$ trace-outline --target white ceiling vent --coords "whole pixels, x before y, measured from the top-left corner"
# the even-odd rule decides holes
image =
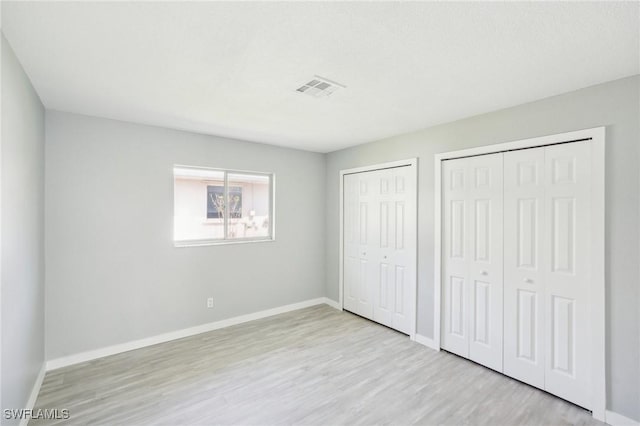
[[[296,91],[315,97],[323,97],[331,95],[332,93],[341,88],[345,88],[346,86],[340,84],[322,77],[314,76],[312,80],[307,83],[296,89]]]

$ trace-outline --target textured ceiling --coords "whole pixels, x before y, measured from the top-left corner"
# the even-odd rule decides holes
[[[640,73],[639,40],[640,5],[636,2],[538,2],[534,3],[372,2],[282,2],[12,2],[2,1],[2,28],[47,108],[212,134],[321,152],[326,152],[538,99]],[[314,98],[294,91],[317,74],[347,86],[328,97]]]

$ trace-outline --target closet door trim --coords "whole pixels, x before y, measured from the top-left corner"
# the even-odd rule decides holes
[[[416,330],[417,306],[417,224],[419,216],[417,214],[418,204],[417,195],[419,190],[418,185],[417,174],[418,158],[408,159],[376,164],[360,167],[341,170],[339,173],[339,196],[340,200],[339,209],[340,214],[339,221],[340,234],[339,237],[339,294],[338,309],[344,310],[344,176],[351,174],[375,171],[400,167],[409,167],[411,171],[410,178],[415,182],[415,200],[414,204],[416,211],[416,216],[415,243],[416,255],[414,256],[415,264],[415,275],[413,288],[410,292],[411,298],[411,311],[409,315],[411,319],[411,328],[409,336],[411,340],[415,340]]]
[[[446,160],[560,144],[583,141],[590,141],[591,151],[591,227],[592,231],[590,257],[592,271],[590,284],[591,303],[590,312],[592,336],[591,349],[591,375],[592,391],[590,408],[595,419],[604,421],[606,404],[605,361],[605,231],[605,126],[588,129],[467,149],[436,154],[434,158],[434,188],[435,192],[434,207],[435,228],[434,233],[434,310],[433,314],[434,328],[434,345],[439,349],[441,342],[441,286],[442,258],[441,254],[442,240],[441,232],[442,228],[442,161]]]

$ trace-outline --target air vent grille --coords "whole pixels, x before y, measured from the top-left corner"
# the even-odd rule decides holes
[[[325,97],[330,95],[340,88],[345,88],[345,86],[327,79],[318,76],[314,76],[312,80],[296,89],[296,91],[302,93],[315,97]]]

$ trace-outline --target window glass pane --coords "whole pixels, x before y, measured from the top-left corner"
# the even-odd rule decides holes
[[[175,167],[174,172],[174,241],[207,240],[224,239],[224,172],[215,170],[180,167]]]
[[[229,213],[227,238],[231,239],[263,237],[269,237],[271,228],[270,221],[271,201],[270,188],[270,176],[264,175],[237,173],[228,173],[228,180],[229,189],[228,196]]]
[[[207,186],[207,219],[224,219],[224,183],[211,182]]]

